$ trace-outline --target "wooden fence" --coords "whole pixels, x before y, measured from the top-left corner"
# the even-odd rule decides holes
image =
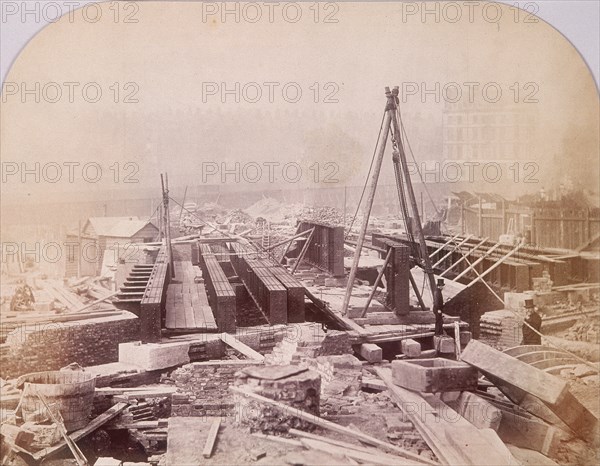
[[[600,211],[596,209],[536,209],[522,208],[494,209],[496,210],[468,207],[463,206],[461,224],[463,234],[472,234],[481,237],[488,237],[492,240],[497,240],[501,234],[506,233],[511,219],[513,218],[514,232],[524,234],[530,243],[540,247],[567,249],[575,250],[588,244],[595,240],[600,235]]]

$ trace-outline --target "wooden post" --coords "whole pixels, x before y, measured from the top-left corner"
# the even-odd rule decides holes
[[[536,218],[535,211],[532,211],[531,216],[531,229],[530,227],[531,235],[531,244],[537,244],[536,233],[536,225],[535,227]]]
[[[184,209],[186,199],[187,195],[187,188],[188,190],[187,184],[184,191],[184,193],[183,200],[178,221],[179,225],[181,222],[181,220]]]
[[[416,226],[416,231],[421,254],[422,266],[428,278],[432,300],[435,295],[436,285],[436,281],[430,259],[428,254],[427,247],[414,191],[412,184],[411,177],[402,140],[402,131],[398,120],[397,111],[397,98],[399,91],[398,87],[394,87],[392,99],[389,103],[387,113],[391,113],[394,131],[398,152],[401,162],[401,166],[404,177],[404,182],[410,203],[412,216],[411,229]]]
[[[361,253],[368,226],[371,211],[376,191],[379,176],[382,164],[391,123],[391,114],[387,109],[393,98],[388,88],[386,88],[386,94],[388,101],[378,143],[378,148],[377,152],[367,199],[363,213],[363,220],[357,241],[355,254],[349,276],[345,295],[341,311],[342,315],[346,314],[351,296],[353,285],[355,280]]]
[[[79,220],[78,223],[78,240],[77,261],[77,279],[81,278],[81,270],[82,266],[81,262],[82,258],[82,229],[81,220]]]
[[[507,230],[507,213],[505,200],[503,198],[502,203],[502,233],[508,233]]]
[[[478,236],[481,238],[483,235],[483,222],[482,203],[482,199],[480,195],[478,205]]]
[[[591,229],[590,210],[588,206],[585,210],[585,231],[584,242],[588,243],[591,239]]]

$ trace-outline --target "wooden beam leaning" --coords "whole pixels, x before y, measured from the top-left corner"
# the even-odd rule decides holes
[[[363,309],[360,316],[361,318],[365,316],[368,311],[371,302],[377,290],[377,288],[382,278],[385,273],[386,268],[394,251],[394,249],[390,247],[388,251],[383,264],[379,272],[371,291]]]
[[[453,269],[460,263],[464,260],[467,259],[468,256],[475,251],[485,243],[490,238],[486,237],[480,242],[468,251],[467,252],[462,254],[462,256],[459,260],[455,262],[448,268],[441,273],[440,276],[441,277],[445,276],[447,273]]]
[[[449,240],[430,254],[429,255],[429,256],[431,259],[439,252],[452,242],[457,239],[460,235],[461,234],[457,234],[457,235],[452,236]]]
[[[436,267],[458,249],[465,243],[472,238],[473,235],[468,235],[464,240],[457,244],[445,255],[435,263],[431,266],[434,268]]]
[[[461,272],[458,276],[453,279],[457,281],[465,275],[473,268],[481,262],[500,246],[500,243],[496,243],[496,244],[482,254],[482,256],[474,262]]]
[[[494,264],[482,273],[478,274],[477,278],[470,282],[468,286],[470,286],[477,282],[481,280],[492,271],[496,268],[500,266],[503,262],[513,255],[519,250],[520,244],[513,249],[499,260],[494,263]]]

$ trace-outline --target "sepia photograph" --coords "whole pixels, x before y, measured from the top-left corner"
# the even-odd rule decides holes
[[[0,464],[14,466],[386,465],[447,466],[588,466],[600,463],[600,0],[513,1],[211,2],[196,0],[0,0]]]

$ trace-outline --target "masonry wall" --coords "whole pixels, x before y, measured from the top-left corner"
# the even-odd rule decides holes
[[[38,371],[57,370],[73,362],[86,366],[98,365],[118,361],[118,347],[120,343],[139,340],[139,318],[128,312],[123,312],[121,315],[66,323],[42,324],[20,327],[14,330],[8,335],[3,352],[5,356],[0,371],[0,375],[5,378]]]
[[[170,377],[174,382],[178,390],[172,397],[171,416],[191,417],[214,416],[230,416],[234,414],[235,408],[232,394],[228,387],[234,383],[234,374],[245,367],[263,364],[259,362],[242,360],[238,361],[210,361],[187,364],[173,371]]]

